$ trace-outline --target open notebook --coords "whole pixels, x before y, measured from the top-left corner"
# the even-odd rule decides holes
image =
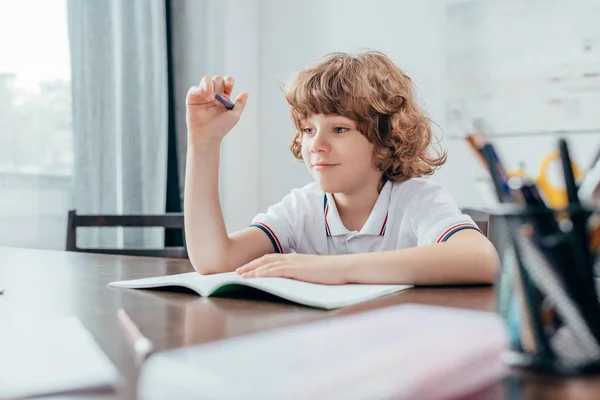
[[[173,286],[191,289],[200,295],[206,297],[245,286],[257,289],[296,303],[318,308],[331,309],[343,307],[359,303],[402,290],[411,287],[410,285],[373,285],[361,284],[327,285],[310,283],[284,278],[243,278],[234,272],[209,275],[202,275],[196,272],[108,283],[110,287],[142,289],[147,288],[157,288]]]
[[[494,313],[410,304],[382,308],[375,310],[255,333],[154,354],[142,366],[138,383],[139,399],[148,400],[169,398],[186,399],[407,399],[432,400],[464,398],[499,381],[508,372],[502,357],[508,348],[508,335],[502,319]]]

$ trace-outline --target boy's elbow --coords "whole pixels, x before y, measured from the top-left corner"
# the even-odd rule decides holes
[[[193,254],[190,254],[189,257],[191,263],[194,270],[200,274],[204,275],[208,275],[220,273],[225,272],[224,265],[221,263],[208,260],[204,258],[195,257]]]
[[[484,236],[472,230],[463,230],[455,235],[456,237],[451,238],[461,250],[461,252],[464,257],[460,259],[460,264],[465,268],[464,270],[467,275],[465,277],[467,282],[479,284],[492,284],[496,282],[500,268],[500,264],[498,254],[494,245]]]
[[[485,240],[484,244],[478,248],[477,253],[478,264],[480,265],[481,269],[482,276],[481,276],[483,283],[493,284],[497,279],[500,268],[500,263],[498,254],[496,249],[494,246],[489,240]]]
[[[197,263],[196,261],[196,263],[192,261],[192,265],[194,270],[197,272],[202,275],[208,275],[215,274],[220,272],[213,266],[207,264]]]

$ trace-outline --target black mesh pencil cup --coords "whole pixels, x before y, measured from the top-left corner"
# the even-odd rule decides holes
[[[589,250],[586,235],[576,228],[587,222],[593,211],[578,206],[559,211],[509,204],[503,204],[492,211],[490,223],[491,236],[500,257],[501,267],[497,283],[497,309],[507,324],[511,337],[511,351],[507,359],[512,365],[567,374],[600,372],[600,309],[594,275],[594,265],[598,262]]]

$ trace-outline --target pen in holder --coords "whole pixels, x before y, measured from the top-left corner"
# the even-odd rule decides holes
[[[582,254],[582,249],[587,247],[573,227],[573,220],[584,223],[593,212],[579,205],[558,211],[543,207],[535,207],[512,204],[501,204],[491,212],[492,220],[490,224],[491,234],[500,257],[501,269],[498,282],[498,311],[505,320],[511,334],[512,350],[507,361],[513,365],[567,374],[600,372],[600,305],[593,273],[594,258]]]

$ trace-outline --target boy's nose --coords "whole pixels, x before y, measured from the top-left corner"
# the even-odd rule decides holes
[[[313,139],[311,146],[311,151],[317,153],[315,152],[320,152],[327,151],[329,147],[329,145],[326,139],[320,132],[316,133]]]

